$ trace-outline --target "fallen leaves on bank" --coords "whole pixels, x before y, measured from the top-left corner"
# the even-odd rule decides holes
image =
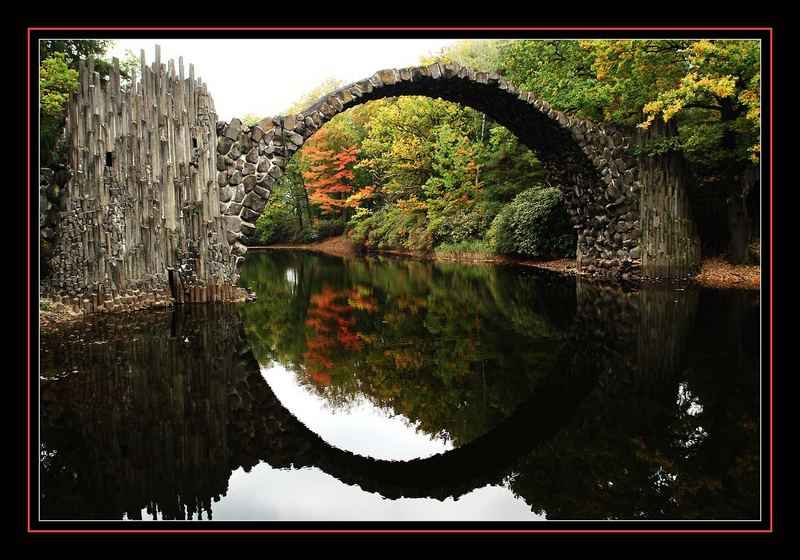
[[[760,265],[734,265],[727,262],[720,256],[703,259],[700,273],[692,279],[702,286],[725,289],[760,289]]]

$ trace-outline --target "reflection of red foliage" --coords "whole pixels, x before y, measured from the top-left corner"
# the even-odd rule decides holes
[[[307,350],[304,354],[307,371],[313,381],[328,387],[330,383],[330,375],[324,372],[329,371],[335,363],[336,353],[344,349],[357,352],[362,350],[363,344],[360,334],[354,330],[356,319],[353,314],[356,307],[351,305],[351,301],[362,303],[367,299],[354,290],[343,290],[335,291],[326,285],[320,293],[311,296],[306,324],[313,332],[306,341]]]

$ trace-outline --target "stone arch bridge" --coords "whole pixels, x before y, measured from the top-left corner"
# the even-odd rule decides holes
[[[662,183],[670,165],[654,174],[642,169],[649,166],[635,155],[635,147],[646,141],[645,136],[629,129],[569,117],[532,93],[519,91],[512,83],[496,73],[481,72],[458,64],[435,63],[428,66],[380,71],[368,78],[345,86],[323,97],[298,114],[265,119],[252,128],[243,127],[239,120],[218,126],[217,162],[223,214],[232,217],[231,230],[238,233],[236,251],[243,254],[256,220],[277,180],[283,173],[290,158],[319,128],[339,113],[366,102],[387,97],[417,95],[443,99],[479,110],[514,133],[542,162],[552,183],[560,186],[565,195],[567,209],[577,232],[577,256],[580,268],[586,272],[606,276],[627,278],[685,275],[698,264],[697,242],[682,194],[675,189],[666,194],[671,213],[665,216],[656,208],[647,207],[651,196],[647,196],[643,206],[643,190],[665,187]]]
[[[237,119],[218,123],[211,95],[190,64],[187,78],[182,60],[163,64],[157,47],[155,60],[149,67],[142,56],[140,75],[124,86],[117,68],[104,87],[90,60],[80,68],[80,85],[68,104],[61,146],[63,165],[42,169],[40,185],[40,222],[42,238],[50,248],[44,292],[78,311],[92,312],[146,306],[172,300],[178,303],[231,300],[238,276],[237,267],[255,233],[255,222],[294,153],[327,121],[353,106],[389,96],[420,95],[449,100],[481,111],[516,134],[540,158],[552,182],[562,189],[577,236],[577,260],[582,273],[614,279],[686,278],[699,267],[699,243],[685,191],[688,174],[675,153],[649,157],[640,150],[652,138],[671,134],[663,122],[645,131],[570,118],[530,92],[521,92],[504,77],[454,64],[435,63],[427,66],[382,71],[330,93],[298,114],[268,118],[249,129]]]

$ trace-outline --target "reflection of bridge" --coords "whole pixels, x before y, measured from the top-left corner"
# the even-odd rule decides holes
[[[489,433],[444,454],[406,462],[371,459],[332,447],[284,408],[260,373],[259,366],[241,335],[239,318],[233,310],[224,310],[218,317],[197,320],[187,313],[161,314],[131,337],[115,340],[111,323],[98,318],[96,331],[80,334],[87,343],[95,337],[98,344],[56,346],[53,350],[64,372],[77,368],[80,373],[42,384],[42,440],[47,450],[56,450],[56,464],[78,473],[77,481],[58,479],[58,469],[44,470],[44,517],[76,516],[62,508],[74,508],[76,503],[52,503],[76,492],[52,487],[65,482],[70,486],[87,485],[77,493],[95,503],[86,503],[85,516],[121,517],[124,512],[133,515],[153,501],[166,517],[182,517],[177,496],[198,496],[198,503],[209,506],[209,498],[225,493],[229,473],[241,465],[248,469],[263,460],[275,468],[316,466],[343,482],[390,498],[459,496],[480,486],[501,480],[512,462],[556,433],[591,386],[591,379],[562,372]],[[163,353],[170,357],[164,370],[154,374],[150,358]],[[129,358],[123,364],[116,357],[121,352]]]
[[[506,470],[514,461],[550,438],[567,422],[592,385],[593,378],[565,370],[549,377],[547,385],[541,387],[508,418],[487,433],[466,444],[444,453],[425,458],[406,461],[379,460],[355,454],[333,447],[304,425],[282,406],[253,363],[253,369],[245,381],[248,402],[234,411],[237,421],[228,439],[237,446],[232,450],[236,464],[253,465],[262,459],[274,467],[298,467],[315,466],[343,482],[389,498],[410,497],[433,497],[439,499],[461,495],[481,486],[501,481]]]
[[[676,337],[653,357],[652,364],[667,364],[667,354],[681,348],[693,307],[688,305],[682,315],[669,315],[670,306],[660,306],[668,315],[659,315],[660,325],[646,323],[637,302],[643,299],[585,287],[590,293],[579,306],[574,329],[575,343],[587,347],[586,356],[595,361],[590,370],[579,355],[570,357],[562,369],[547,378],[516,412],[485,435],[445,454],[406,462],[383,461],[359,456],[330,446],[284,408],[264,380],[242,334],[241,323],[233,308],[197,306],[171,314],[151,314],[134,327],[123,325],[117,331],[109,319],[94,317],[94,326],[45,343],[51,350],[43,356],[43,376],[63,371],[78,371],[42,384],[42,440],[45,452],[53,453],[42,470],[42,518],[120,518],[124,512],[135,517],[142,508],[156,506],[165,518],[185,518],[190,511],[210,510],[210,500],[226,492],[230,471],[244,465],[246,470],[262,460],[277,468],[316,466],[344,482],[387,497],[426,496],[444,499],[505,478],[516,460],[549,439],[567,424],[598,379],[580,372],[603,371],[601,379],[617,367],[634,371],[636,357],[625,358],[640,330],[656,336],[668,329]],[[601,339],[595,335],[596,320],[612,326]],[[84,344],[70,344],[72,335],[80,335]],[[154,372],[153,363],[164,363],[163,369]]]

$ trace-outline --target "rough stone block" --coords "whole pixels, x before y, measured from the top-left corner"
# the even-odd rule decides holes
[[[253,191],[261,197],[265,199],[267,199],[271,193],[270,189],[264,188],[263,188],[257,184],[253,187]]]
[[[229,202],[233,197],[235,190],[232,186],[224,186],[219,189],[219,198],[221,202]]]
[[[256,231],[256,227],[253,223],[242,221],[241,224],[241,231],[245,236],[252,237]]]
[[[240,133],[242,128],[242,124],[240,120],[235,117],[225,129],[223,135],[227,138],[234,140],[238,137]]]
[[[253,190],[257,183],[257,179],[255,175],[251,174],[246,176],[243,181],[243,185],[245,193],[248,193]]]
[[[227,229],[231,231],[237,232],[241,231],[242,222],[240,217],[237,215],[226,215],[224,217],[226,230]]]
[[[335,108],[327,101],[320,107],[320,110],[326,118],[326,120],[334,116],[337,112]]]
[[[242,257],[246,254],[247,250],[246,246],[238,242],[234,243],[231,249],[231,253],[238,256]]]
[[[303,136],[295,132],[291,131],[286,134],[286,139],[293,144],[298,147],[302,146],[304,142]]]
[[[220,137],[222,138],[218,138],[217,147],[217,153],[224,155],[228,154],[230,150],[233,145],[233,141],[229,138],[225,137]]]
[[[345,105],[351,102],[354,98],[354,97],[348,89],[344,89],[340,91],[339,91],[337,95],[341,98],[342,101]]]
[[[243,199],[245,194],[244,190],[244,186],[240,183],[236,188],[233,199],[234,202],[240,203]]]
[[[370,80],[364,80],[356,83],[355,85],[362,94],[362,95],[373,91],[374,87]]]
[[[263,136],[259,142],[264,144],[265,146],[271,142],[273,141],[276,132],[276,128],[270,128],[269,130],[265,132]]]
[[[230,230],[226,230],[226,235],[227,241],[229,245],[233,245],[240,240],[241,234]]]
[[[392,85],[396,83],[399,78],[399,73],[393,69],[383,70],[376,73],[376,76],[378,76],[384,85]]]
[[[243,201],[243,206],[252,210],[258,213],[262,211],[266,203],[266,201],[255,193],[250,191],[245,197]]]
[[[254,223],[260,215],[260,213],[251,209],[246,207],[242,207],[240,214],[239,214],[243,221]]]

